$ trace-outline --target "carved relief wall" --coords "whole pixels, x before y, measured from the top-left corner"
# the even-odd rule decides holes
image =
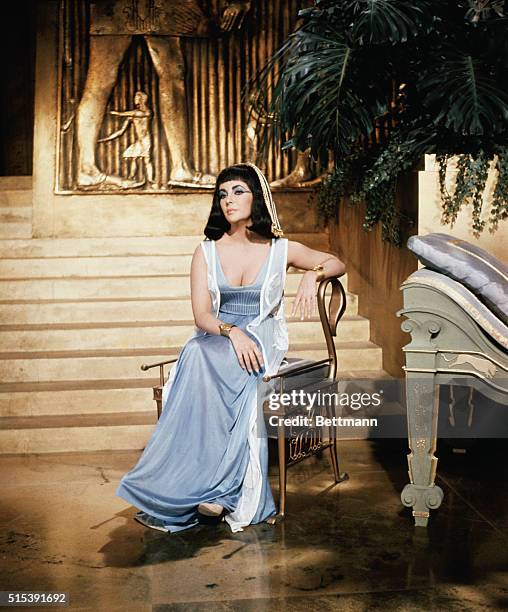
[[[247,101],[242,95],[245,85],[294,28],[302,0],[257,0],[247,1],[207,0],[119,0],[92,2],[85,0],[62,0],[59,14],[57,152],[54,190],[56,194],[147,192],[159,193],[211,187],[220,168],[238,161],[255,160],[256,152],[255,136],[248,122]],[[272,148],[266,160],[256,160],[264,167],[271,181],[290,173],[294,159]]]

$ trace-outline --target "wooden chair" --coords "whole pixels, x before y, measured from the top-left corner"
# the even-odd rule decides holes
[[[268,384],[272,381],[271,390],[281,394],[296,388],[304,388],[308,391],[315,390],[336,389],[338,363],[334,340],[338,324],[346,309],[346,293],[338,277],[330,277],[319,282],[317,293],[318,309],[327,347],[328,357],[317,361],[297,358],[288,358],[275,375],[263,377],[263,381]],[[337,449],[337,428],[333,426],[326,427],[328,435],[323,437],[323,428],[312,426],[303,430],[282,425],[277,427],[278,464],[279,478],[279,506],[277,518],[283,519],[286,512],[286,495],[287,469],[313,455],[321,455],[323,450],[329,448],[335,483],[341,482],[348,479],[348,473],[341,473],[339,469]],[[159,367],[159,384],[153,388],[153,397],[157,406],[157,414],[159,419],[162,409],[162,391],[165,381],[164,366],[177,361],[177,357],[160,362],[142,365],[141,370],[146,371],[155,367]],[[302,407],[281,406],[275,411],[269,407],[267,399],[263,404],[264,415],[277,416],[283,419],[302,411]],[[328,405],[325,410],[327,417],[334,416],[331,409]],[[328,285],[332,285],[330,295],[326,296]]]

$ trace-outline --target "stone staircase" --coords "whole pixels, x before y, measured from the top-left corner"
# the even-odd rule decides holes
[[[40,453],[49,452],[142,449],[154,428],[157,414],[150,389],[157,381],[156,371],[142,372],[139,365],[175,356],[194,328],[190,300],[189,270],[192,254],[202,235],[156,237],[31,239],[31,189],[29,179],[5,179],[0,185],[0,373],[0,453]],[[336,342],[341,373],[376,376],[382,367],[381,349],[369,341],[369,321],[357,315],[357,296],[348,293],[348,307]],[[319,319],[302,321],[288,316],[290,342],[289,355],[317,359],[327,356]],[[328,235],[324,233],[300,233],[287,236],[315,248],[328,249]],[[291,268],[287,275],[286,306],[288,315],[302,272]]]
[[[0,239],[13,239],[20,238],[29,239],[32,235],[32,177],[0,177]]]

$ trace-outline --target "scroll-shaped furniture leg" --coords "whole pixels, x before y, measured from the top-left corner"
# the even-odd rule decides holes
[[[439,392],[435,382],[435,373],[406,372],[406,394],[409,444],[411,451],[408,457],[410,484],[406,485],[401,494],[402,503],[408,507],[412,507],[416,526],[427,526],[430,509],[438,509],[444,496],[441,488],[434,484],[438,459],[434,456],[437,438],[437,427],[439,400]]]

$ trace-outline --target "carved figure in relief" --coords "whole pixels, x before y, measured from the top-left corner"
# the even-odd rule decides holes
[[[488,378],[492,378],[496,374],[497,368],[495,364],[484,358],[465,353],[463,353],[456,356],[455,360],[448,359],[444,354],[443,359],[447,362],[451,362],[448,367],[453,367],[468,364],[472,366],[472,368],[483,374]]]
[[[150,124],[152,112],[147,105],[148,96],[145,92],[137,91],[134,97],[135,108],[131,110],[121,111],[111,110],[110,114],[116,116],[126,118],[124,122],[120,128],[108,136],[97,141],[100,142],[110,142],[123,135],[131,123],[133,125],[136,136],[136,141],[128,146],[128,148],[122,153],[122,157],[130,161],[129,179],[135,180],[138,168],[136,160],[141,159],[144,165],[145,175],[145,180],[137,182],[136,186],[142,186],[147,180],[151,187],[155,188],[159,187],[154,182],[154,176],[153,165],[151,159],[151,143]]]
[[[114,2],[92,2],[90,6],[90,46],[88,71],[83,93],[76,114],[78,149],[78,169],[77,188],[124,188],[137,186],[135,181],[121,177],[107,175],[98,168],[95,156],[95,149],[108,100],[118,76],[118,69],[134,35],[142,35],[145,41],[159,81],[159,103],[161,119],[170,152],[171,162],[169,185],[214,187],[214,177],[198,173],[191,165],[188,137],[188,117],[185,84],[185,65],[181,42],[181,37],[209,37],[218,29],[209,10],[196,0],[182,0],[178,2],[171,0],[118,0]],[[222,2],[218,27],[223,31],[229,31],[234,27],[240,27],[245,13],[250,7],[250,1],[229,1]]]

